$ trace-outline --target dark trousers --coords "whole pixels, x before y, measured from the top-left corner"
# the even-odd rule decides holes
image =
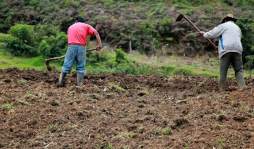
[[[228,69],[230,65],[232,65],[234,69],[235,73],[235,76],[237,81],[240,88],[243,88],[245,85],[245,83],[243,75],[243,67],[242,56],[238,53],[234,52],[230,52],[222,56],[222,58],[220,60],[220,80],[219,84],[221,88],[225,89],[226,87],[226,82]]]

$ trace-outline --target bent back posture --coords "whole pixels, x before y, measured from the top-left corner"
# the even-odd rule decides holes
[[[96,49],[99,50],[101,49],[102,45],[100,37],[97,31],[91,26],[85,23],[84,24],[84,19],[80,17],[78,17],[75,23],[68,28],[68,48],[65,57],[64,62],[60,76],[58,84],[58,87],[63,87],[65,84],[65,79],[66,75],[70,72],[74,62],[76,62],[77,66],[76,68],[77,76],[77,86],[81,86],[83,84],[83,80],[85,73],[85,65],[87,37],[90,36],[96,36],[97,41],[97,45]]]

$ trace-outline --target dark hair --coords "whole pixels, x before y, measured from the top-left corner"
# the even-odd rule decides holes
[[[222,22],[223,23],[230,21],[236,22],[237,20],[237,19],[229,17],[227,17],[223,19]]]
[[[85,23],[83,22],[87,22],[86,21],[83,17],[79,16],[75,18],[75,21]]]

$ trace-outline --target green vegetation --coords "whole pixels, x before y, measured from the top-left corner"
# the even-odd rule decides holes
[[[102,149],[114,149],[113,145],[110,143],[105,143],[101,145],[99,145],[95,148]]]
[[[89,74],[108,73],[124,73],[136,75],[199,75],[212,77],[214,76],[218,76],[218,64],[217,60],[213,59],[209,59],[207,62],[203,62],[205,58],[194,60],[190,58],[174,56],[164,57],[148,57],[144,55],[136,53],[128,54],[119,49],[114,52],[108,51],[96,52],[92,52],[87,54],[87,71]],[[40,56],[30,58],[28,57],[21,57],[13,56],[9,53],[2,49],[0,49],[0,68],[11,68],[16,67],[22,69],[28,69],[45,70],[44,57]],[[59,61],[55,62],[54,61],[51,65],[55,66],[57,70],[61,69],[62,60]]]
[[[61,32],[55,28],[51,26],[47,25],[37,25],[35,26],[23,24],[17,24],[13,26],[12,26],[8,32],[8,34],[5,34],[1,33],[0,36],[0,42],[4,44],[1,45],[9,51],[12,55],[17,56],[30,56],[28,57],[41,55],[45,57],[53,57],[61,55],[64,53],[64,50],[67,46],[67,37],[65,33]]]
[[[66,40],[67,42],[67,37],[65,33],[61,32],[60,32],[55,35],[56,36],[51,36],[41,41],[38,48],[41,53],[44,57],[54,57],[65,54],[63,49],[66,49],[67,45]]]
[[[0,109],[2,109],[8,111],[13,109],[14,107],[14,105],[10,103],[4,103],[6,104],[2,104],[0,107]]]
[[[54,133],[59,130],[59,126],[56,124],[50,124],[47,129],[48,129],[49,132]]]
[[[172,133],[172,132],[171,128],[163,128],[162,130],[161,128],[161,133],[164,135],[171,135]]]
[[[218,149],[222,149],[225,148],[225,141],[227,141],[223,138],[218,138],[217,143]]]
[[[253,32],[254,34],[254,24],[253,20],[249,19],[245,19],[238,21],[238,22],[244,36],[243,41],[242,39],[244,51],[244,56],[245,68],[250,69],[248,70],[252,71],[250,70],[254,68],[254,47],[253,43],[254,39]]]
[[[184,25],[176,26],[174,22],[177,12],[181,12],[191,17],[202,29],[206,30],[219,23],[222,17],[227,13],[234,12],[240,20],[238,24],[242,24],[248,28],[248,32],[243,32],[246,40],[246,45],[252,44],[249,35],[253,38],[253,12],[253,1],[247,0],[219,0],[215,1],[205,0],[159,0],[155,1],[147,0],[142,1],[138,0],[77,0],[73,1],[67,0],[22,0],[18,1],[6,0],[0,2],[0,15],[2,19],[0,21],[0,31],[5,33],[13,26],[17,23],[23,23],[37,26],[38,24],[48,25],[43,29],[54,31],[50,28],[56,28],[65,33],[69,25],[73,23],[73,19],[79,15],[85,17],[88,23],[97,27],[102,37],[103,41],[126,50],[130,48],[149,54],[158,52],[162,47],[166,47],[167,51],[171,53],[169,49],[174,48],[174,49],[183,48],[182,53],[191,54],[202,53],[203,49],[210,51],[205,40],[201,41],[188,35],[193,32],[192,27]],[[249,46],[246,46],[244,50],[249,51]]]
[[[110,88],[111,89],[117,92],[122,93],[120,92],[125,92],[126,90],[122,87],[116,84],[112,83],[109,84]]]
[[[136,75],[153,75],[151,74],[158,75],[193,75],[214,76],[218,76],[217,65],[213,66],[197,65],[201,62],[196,61],[189,65],[189,61],[184,60],[184,58],[179,58],[177,61],[176,57],[170,56],[172,57],[164,57],[161,62],[157,60],[163,57],[154,58],[145,56],[137,53],[133,53],[128,55],[124,53],[119,49],[114,52],[110,52],[106,51],[99,53],[94,53],[88,54],[88,61],[87,65],[88,69],[88,72],[93,73],[124,73]],[[204,67],[212,69],[205,69]]]
[[[10,0],[0,1],[0,45],[1,49],[6,49],[0,51],[0,68],[18,67],[19,68],[32,68],[40,70],[44,69],[43,59],[47,57],[53,57],[63,55],[66,49],[66,32],[69,25],[73,23],[76,16],[82,16],[87,19],[88,23],[97,28],[104,42],[116,47],[116,52],[88,53],[87,69],[89,73],[115,73],[142,74],[173,75],[177,74],[184,75],[193,75],[218,76],[218,71],[214,67],[214,63],[206,64],[194,61],[186,63],[181,59],[183,63],[168,61],[177,57],[167,55],[179,55],[191,56],[204,55],[204,53],[215,53],[208,45],[206,40],[197,38],[191,26],[184,23],[176,24],[174,20],[178,14],[177,12],[181,12],[187,15],[199,26],[204,30],[210,29],[220,22],[221,18],[227,13],[235,13],[239,19],[238,23],[243,32],[243,42],[245,53],[246,68],[252,69],[254,65],[253,59],[254,49],[252,42],[254,40],[253,5],[253,1],[243,0],[220,0],[216,1],[202,0],[159,0],[155,1],[147,0],[142,1],[138,0],[77,0],[73,1],[69,0],[24,0],[16,1]],[[150,59],[145,56],[137,54],[125,55],[125,53],[117,48],[128,51],[132,49],[148,55],[164,55],[167,59],[168,63],[163,63],[156,61],[149,63]],[[53,64],[59,69],[60,62]]]
[[[6,47],[11,54],[18,56],[32,56],[37,55],[37,52],[34,46],[35,46],[34,38],[33,37],[33,33],[34,31],[33,26],[24,24],[16,24],[16,25],[11,27],[9,31],[9,35],[5,35],[11,37],[6,40]]]
[[[189,149],[189,145],[187,144],[185,144],[184,147],[184,149]]]
[[[172,134],[172,129],[167,127],[165,128],[157,128],[154,130],[154,134],[160,136],[161,135],[168,136]]]
[[[43,62],[44,64],[44,60],[41,56],[35,57],[29,58],[31,57],[18,57],[14,56],[2,49],[0,49],[0,68],[15,68],[26,69],[30,69],[43,70],[45,68]]]

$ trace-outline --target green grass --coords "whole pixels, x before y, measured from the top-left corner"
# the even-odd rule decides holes
[[[172,134],[172,132],[171,128],[164,128],[162,129],[161,130],[161,134],[166,135],[167,135],[167,136]]]
[[[178,75],[198,75],[210,77],[218,77],[219,75],[219,60],[216,58],[209,58],[205,56],[199,57],[193,57],[195,58],[177,56],[171,55],[173,56],[154,56],[148,57],[141,54],[135,53],[130,55],[130,59],[135,61],[138,63],[142,64],[146,64],[152,67],[156,68],[160,68],[160,70],[162,74]]]
[[[15,106],[11,103],[4,103],[6,104],[2,104],[0,107],[0,109],[2,109],[8,111],[13,109],[14,107]]]
[[[13,68],[15,67],[21,69],[32,69],[41,70],[45,69],[44,62],[43,58],[41,57],[34,57],[30,58],[26,57],[17,57],[13,56],[4,50],[2,49],[0,49],[0,68],[2,69],[9,68]]]
[[[109,52],[105,51],[100,53],[94,53],[94,56],[89,58],[87,62],[87,71],[89,74],[110,73],[124,73],[136,75],[159,75],[163,76],[174,75],[178,75],[195,76],[197,75],[209,77],[219,77],[218,64],[218,60],[215,58],[199,57],[193,58],[174,56],[162,56],[158,57],[156,56],[148,57],[144,55],[135,52],[130,54],[126,55],[128,62],[118,63],[116,61],[116,54],[113,52]],[[43,57],[42,56],[27,58],[29,57],[19,57],[13,56],[6,51],[0,48],[0,69],[13,68],[25,69],[46,70]],[[57,61],[59,62],[52,63],[51,66],[55,67],[58,70],[60,70],[62,61]],[[229,74],[232,74],[231,70]]]

